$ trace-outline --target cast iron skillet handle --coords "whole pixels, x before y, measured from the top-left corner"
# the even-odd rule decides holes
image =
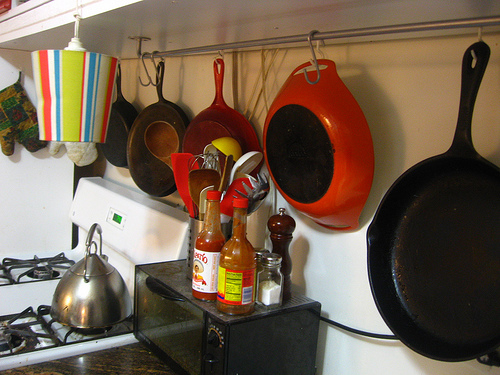
[[[163,96],[162,90],[163,86],[164,75],[165,67],[164,61],[163,60],[158,63],[157,70],[157,84],[156,88],[159,100],[159,102],[166,102],[166,100]]]
[[[173,301],[180,301],[184,303],[185,299],[175,294],[168,289],[164,283],[157,279],[149,275],[146,280],[146,286],[151,292],[160,296],[163,298]]]
[[[448,152],[455,154],[467,156],[476,156],[478,155],[473,146],[471,132],[471,125],[474,106],[479,88],[490,57],[490,48],[486,43],[479,41],[470,46],[465,52],[462,63],[462,72],[461,93],[457,126],[452,144]]]
[[[117,74],[115,82],[116,83],[117,93],[117,100],[120,99],[124,98],[121,87],[121,64],[118,64],[117,69]]]

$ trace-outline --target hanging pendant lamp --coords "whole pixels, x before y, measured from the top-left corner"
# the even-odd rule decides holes
[[[113,97],[115,80],[118,60],[114,57],[87,51],[78,38],[80,17],[77,11],[75,26],[75,34],[65,50],[42,50],[32,52],[32,61],[36,93],[38,101],[37,106],[40,139],[48,141],[81,142],[105,142]]]

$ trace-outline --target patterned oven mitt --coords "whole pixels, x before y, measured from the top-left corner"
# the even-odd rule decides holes
[[[46,147],[47,142],[39,140],[39,133],[36,109],[28,98],[24,89],[21,84],[21,73],[20,71],[18,81],[12,85],[0,91],[0,143],[3,153],[8,156],[13,154],[16,140],[26,148],[29,152],[34,152]]]

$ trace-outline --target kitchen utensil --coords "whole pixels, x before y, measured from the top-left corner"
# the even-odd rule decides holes
[[[204,215],[206,211],[206,206],[207,206],[206,202],[207,196],[207,192],[214,189],[214,185],[210,185],[201,190],[200,195],[200,201],[199,214],[200,220],[204,220]]]
[[[54,293],[50,314],[55,321],[76,328],[103,328],[111,326],[129,317],[132,313],[132,302],[124,280],[116,269],[107,262],[107,257],[102,254],[102,229],[96,222],[90,228],[86,242],[86,250],[85,257],[70,268],[63,276],[59,282]],[[93,238],[96,231],[99,236],[99,255],[97,245]],[[91,252],[94,247],[95,252]]]
[[[118,64],[116,83],[117,97],[112,106],[106,139],[106,143],[99,144],[102,151],[106,159],[113,165],[117,167],[127,167],[127,145],[128,135],[134,121],[138,115],[138,112],[133,105],[124,98],[121,87],[121,65]]]
[[[181,145],[188,122],[188,118],[180,107],[164,99],[162,92],[163,80],[165,67],[164,62],[160,61],[157,68],[159,80],[156,88],[159,101],[145,108],[138,116],[134,122],[127,142],[127,158],[131,176],[138,187],[145,192],[154,196],[165,196],[173,193],[176,189],[175,181],[172,169],[166,161],[172,152],[179,152],[179,146],[176,150],[172,145]],[[154,124],[151,131],[159,131],[172,137],[166,143],[164,138],[161,144],[155,144],[153,148],[156,154],[161,156],[162,160],[152,154],[146,143],[146,133],[148,128]],[[166,149],[162,151],[158,149],[167,145]]]
[[[220,183],[218,187],[219,192],[220,191],[224,191],[229,181],[230,175],[232,169],[234,164],[233,161],[233,155],[231,154],[226,157],[224,164],[223,170]]]
[[[217,149],[214,145],[210,143],[205,146],[203,154],[211,154],[216,155],[218,154],[218,150]]]
[[[261,149],[258,138],[252,126],[243,115],[228,106],[223,97],[224,62],[221,58],[214,61],[215,91],[215,96],[214,100],[210,106],[201,112],[190,122],[185,135],[182,146],[183,152],[189,152],[195,155],[203,153],[204,147],[209,144],[214,140],[223,137],[233,137],[241,146],[243,152],[256,151],[261,151]]]
[[[235,139],[231,137],[223,137],[213,140],[211,144],[218,150],[227,156],[232,155],[235,162],[242,156],[242,152],[241,147]]]
[[[443,154],[426,159],[412,167],[396,180],[385,195],[367,232],[369,278],[373,295],[380,313],[389,327],[408,347],[425,356],[446,361],[457,361],[471,359],[490,352],[500,345],[500,240],[500,169],[480,156],[473,147],[471,136],[471,123],[475,101],[491,50],[483,41],[469,46],[464,55],[462,65],[462,85],[457,126],[451,147]]]
[[[249,174],[258,167],[261,163],[263,159],[263,153],[256,151],[252,151],[246,153],[240,157],[233,167],[231,172],[230,179],[230,183],[234,180],[237,173],[245,174]]]
[[[189,213],[190,217],[195,218],[195,210],[193,206],[193,202],[190,195],[189,190],[189,162],[193,156],[192,154],[188,153],[171,153],[172,168],[177,189]]]
[[[249,215],[257,210],[266,198],[270,188],[267,178],[265,175],[258,173],[257,176],[257,181],[250,179],[251,184],[252,182],[252,188],[244,184],[243,185],[245,192],[235,189],[236,193],[243,197],[248,199],[248,205],[247,214]]]
[[[240,178],[236,179],[232,182],[230,184],[225,193],[221,202],[221,214],[228,216],[228,221],[232,217],[233,211],[233,201],[234,197],[240,197],[236,190],[244,191],[244,187],[245,185],[251,188],[253,187],[252,181],[253,177],[247,178]]]
[[[174,128],[165,122],[155,122],[150,124],[147,128],[144,136],[146,145],[149,151],[156,157],[170,167],[172,167],[171,154],[179,150],[179,139]]]
[[[220,182],[220,175],[215,169],[200,168],[189,171],[189,189],[190,195],[195,205],[200,209],[200,194],[202,190],[208,186],[218,186]]]
[[[368,125],[361,109],[353,96],[337,74],[335,64],[332,60],[319,59],[318,63],[321,74],[319,81],[312,85],[306,81],[303,70],[312,67],[310,62],[301,65],[292,72],[278,94],[270,108],[265,121],[264,134],[264,154],[270,175],[279,191],[292,206],[319,224],[331,229],[344,230],[355,230],[359,225],[359,218],[371,188],[374,170],[374,156],[372,140]],[[313,82],[317,76],[316,71],[307,72]]]

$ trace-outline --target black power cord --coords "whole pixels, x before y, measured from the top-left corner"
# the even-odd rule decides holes
[[[320,320],[321,320],[329,324],[341,329],[355,334],[364,336],[377,339],[390,340],[399,340],[396,336],[392,335],[380,334],[368,332],[360,330],[350,327],[344,325],[329,319],[322,316],[320,316]]]
[[[336,327],[349,332],[355,334],[368,337],[377,339],[390,340],[399,340],[396,336],[392,335],[380,334],[368,332],[349,327],[329,319],[322,316],[320,316],[320,320],[325,322]],[[495,351],[477,358],[477,361],[482,364],[490,366],[500,367],[500,351]]]

